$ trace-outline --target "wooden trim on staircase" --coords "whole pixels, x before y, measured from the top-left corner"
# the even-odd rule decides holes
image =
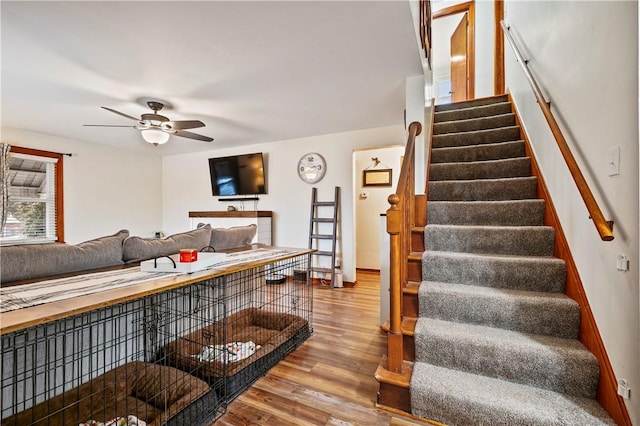
[[[412,229],[415,224],[415,138],[422,132],[422,125],[418,122],[412,122],[408,128],[408,136],[402,168],[395,193],[388,196],[390,206],[386,213],[386,230],[389,234],[390,254],[389,262],[390,304],[390,327],[387,336],[388,370],[393,373],[403,373],[403,334],[401,328],[402,317],[403,289],[408,280],[408,264],[407,259],[411,250],[411,237]]]
[[[504,35],[500,24],[504,17],[504,0],[495,0],[494,3],[495,29],[494,62],[494,95],[500,95],[505,93],[505,74],[504,51]]]
[[[618,425],[632,425],[626,406],[622,397],[617,394],[617,381],[585,292],[578,270],[572,255],[551,197],[542,174],[538,165],[528,137],[522,125],[518,111],[510,93],[508,93],[517,124],[520,128],[521,136],[525,143],[525,155],[530,158],[532,175],[538,178],[537,193],[538,197],[545,200],[544,224],[555,229],[554,256],[565,261],[567,270],[565,294],[579,304],[581,317],[579,336],[579,341],[597,358],[600,368],[600,377],[597,390],[596,398],[599,404],[605,409]]]

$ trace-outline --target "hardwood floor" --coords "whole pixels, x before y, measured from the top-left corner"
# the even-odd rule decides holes
[[[359,271],[357,275],[357,287],[334,289],[319,286],[314,287],[313,335],[300,347],[268,372],[228,406],[226,414],[217,421],[215,425],[403,425],[424,424],[418,421],[375,408],[376,394],[379,386],[373,375],[381,357],[386,351],[386,337],[379,329],[379,273]]]

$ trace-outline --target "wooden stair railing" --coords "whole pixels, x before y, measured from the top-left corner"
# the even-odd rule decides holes
[[[408,128],[408,138],[405,150],[404,158],[396,192],[388,197],[390,207],[386,213],[386,225],[390,238],[390,316],[388,336],[387,363],[387,370],[393,373],[402,373],[403,367],[403,335],[401,326],[402,322],[402,293],[403,287],[407,281],[407,259],[411,251],[411,235],[415,220],[414,196],[415,190],[414,180],[415,148],[415,138],[423,131],[420,122],[412,122]]]
[[[579,191],[584,201],[590,216],[593,221],[600,236],[603,241],[610,241],[614,239],[613,231],[613,221],[607,221],[604,216],[575,159],[559,126],[551,111],[550,103],[545,100],[542,92],[528,66],[528,61],[524,59],[521,52],[517,46],[513,37],[510,32],[510,28],[503,19],[500,23],[506,38],[513,50],[517,60],[521,65],[526,77],[532,88],[538,104],[540,107],[560,150]]]

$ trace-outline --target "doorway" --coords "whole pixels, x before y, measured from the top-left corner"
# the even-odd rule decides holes
[[[434,84],[433,91],[437,104],[475,98],[475,3],[472,1],[450,6],[437,11],[432,14],[433,60]],[[454,41],[452,46],[452,36],[455,32]],[[451,89],[445,92],[450,83]]]
[[[389,206],[387,199],[389,195],[395,192],[401,168],[401,158],[404,154],[405,147],[400,145],[357,150],[353,153],[354,174],[353,179],[354,212],[355,216],[355,265],[357,270],[380,271],[381,236],[382,228],[381,215],[386,213]],[[391,170],[391,178],[390,185],[364,185],[363,177],[365,171],[372,171]]]

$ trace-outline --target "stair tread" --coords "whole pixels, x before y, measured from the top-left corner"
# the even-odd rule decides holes
[[[550,292],[565,292],[566,263],[562,260],[551,256],[531,256],[500,254],[467,253],[446,251],[425,251],[422,255],[422,276],[424,280],[479,285],[490,287],[545,291]]]
[[[573,307],[578,307],[577,302],[562,293],[543,292],[537,291],[489,287],[465,284],[445,283],[434,281],[423,281],[419,289],[418,293],[420,297],[428,297],[428,293],[435,291],[450,293],[463,294],[471,296],[486,297],[500,299],[518,299],[525,303],[545,303],[550,301],[567,305]]]
[[[555,293],[532,290],[525,290],[467,284],[445,283],[434,281],[423,281],[418,292],[420,316],[423,316],[450,321],[465,322],[528,333],[570,338],[578,338],[580,316],[580,309],[577,303],[563,293]]]
[[[526,157],[519,157],[517,158],[512,158],[492,160],[470,161],[466,162],[439,163],[431,164],[430,169],[430,181],[454,180],[487,179],[493,179],[519,177],[529,177],[531,174],[530,158]]]
[[[433,224],[428,224],[424,229],[450,229],[462,231],[467,230],[477,230],[484,229],[498,232],[503,231],[506,233],[522,231],[541,232],[549,232],[554,230],[554,227],[543,225],[533,225],[511,226],[487,225],[473,225]]]
[[[558,352],[563,352],[581,357],[587,362],[593,362],[597,364],[597,360],[593,354],[586,349],[582,343],[575,339],[569,339],[552,336],[539,335],[508,330],[476,324],[462,323],[424,317],[419,317],[416,322],[414,329],[415,334],[426,330],[431,333],[446,334],[455,334],[464,341],[486,341],[492,343],[498,343],[502,346],[522,347],[526,350],[537,349],[551,350],[556,355],[562,355]]]
[[[507,100],[503,101],[499,101],[482,105],[473,106],[467,107],[463,107],[450,109],[446,109],[438,110],[439,108],[443,108],[444,105],[436,105],[436,114],[450,112],[455,111],[474,110],[481,109],[498,105],[511,105],[511,103]],[[456,102],[458,103],[445,104],[450,106],[459,105],[464,102]],[[505,96],[503,95],[499,95],[498,98]]]
[[[545,202],[541,199],[527,199],[523,200],[499,200],[491,201],[487,200],[469,201],[429,201],[427,211],[427,224],[473,225],[480,226],[536,226],[543,225]]]
[[[481,135],[488,134],[492,132],[500,131],[519,130],[519,126],[515,125],[510,125],[496,128],[465,131],[455,132],[433,135],[434,138],[447,139],[454,138],[458,136],[475,135]],[[495,141],[498,142],[506,142],[504,141]],[[486,143],[492,143],[491,141]]]
[[[433,127],[433,134],[438,135],[470,131],[489,129],[495,129],[507,126],[511,126],[515,125],[515,114],[511,112],[506,113],[487,115],[487,116],[467,118],[461,118],[448,121],[442,121],[434,122]]]
[[[411,383],[411,407],[414,415],[438,421],[452,426],[470,424],[513,424],[540,425],[614,425],[615,423],[595,400],[572,396],[538,388],[419,362],[414,362]]]
[[[425,249],[430,250],[467,252],[478,253],[508,253],[516,255],[549,256],[553,254],[553,250],[555,231],[551,226],[489,226],[430,224],[425,227]]]
[[[431,164],[438,164],[446,162],[456,162],[479,161],[494,160],[506,158],[520,158],[525,157],[525,146],[524,141],[519,140],[501,142],[463,145],[463,146],[438,147],[433,147],[431,151]]]
[[[495,146],[499,147],[502,146],[506,146],[514,144],[521,144],[525,142],[521,139],[516,140],[496,142],[490,143],[485,143],[473,144],[461,146],[437,147],[433,147],[431,152],[456,151],[461,151]],[[466,132],[460,132],[463,133],[468,133]]]
[[[423,258],[430,255],[441,256],[447,256],[463,258],[482,258],[516,263],[517,262],[541,262],[553,264],[565,264],[562,260],[552,256],[536,256],[520,255],[498,254],[476,253],[470,253],[447,251],[426,251],[422,253]]]
[[[482,179],[478,180],[478,179],[449,180],[444,180],[440,181],[430,182],[430,184],[453,183],[463,184],[466,183],[484,183],[497,182],[507,184],[518,181],[524,181],[537,180],[536,176],[526,176],[524,177],[510,177],[502,178]]]
[[[466,122],[480,121],[485,120],[489,120],[502,117],[515,117],[514,113],[508,112],[510,113],[505,113],[486,116],[477,117],[473,118],[469,118],[454,120],[445,121],[441,121],[435,124],[457,123]],[[468,108],[471,109],[475,109],[473,108]]]
[[[506,101],[507,102],[497,102],[484,105],[465,108],[461,108],[446,110],[435,111],[434,118],[434,123],[436,123],[461,119],[467,119],[476,118],[509,113],[513,112],[510,102]]]
[[[445,162],[432,164],[431,167],[437,166],[438,167],[467,167],[480,166],[493,167],[502,165],[507,164],[528,162],[530,161],[528,157],[517,157],[513,158],[509,158],[488,160],[469,161],[457,162]]]
[[[544,204],[544,199],[518,199],[516,200],[435,200],[429,201],[428,207],[432,207],[435,205],[441,205],[464,206],[466,205],[471,206],[476,206],[486,204],[486,205],[493,204],[501,205],[518,204]]]
[[[531,199],[537,198],[537,178],[532,176],[530,177],[521,177],[509,178],[470,180],[451,180],[433,181],[429,182],[428,196],[429,200],[449,201],[500,200]]]
[[[498,103],[508,102],[508,98],[507,95],[500,95],[496,96],[493,96],[446,104],[435,105],[435,113],[441,112],[464,109],[476,108],[485,106],[494,105]]]
[[[484,375],[583,397],[595,398],[600,369],[597,360],[578,340],[526,333],[480,325],[427,318],[420,318],[416,322],[413,332],[416,347],[417,361],[426,362],[441,366]],[[437,346],[437,351],[429,349]]]

